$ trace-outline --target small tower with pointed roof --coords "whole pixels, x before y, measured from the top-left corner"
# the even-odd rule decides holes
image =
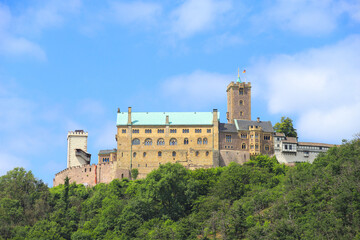
[[[236,82],[231,82],[227,87],[227,117],[228,123],[234,123],[234,119],[245,120],[251,120],[251,83],[242,82],[240,77],[239,68],[238,71],[238,77]]]

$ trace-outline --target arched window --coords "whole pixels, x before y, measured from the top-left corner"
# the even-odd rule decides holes
[[[121,178],[124,178],[124,174],[123,175],[122,173]]]
[[[265,145],[265,151],[269,151],[269,145]]]
[[[242,145],[242,149],[246,149],[246,144],[244,142]]]
[[[240,115],[241,116],[243,116],[243,112],[241,110]]]
[[[136,152],[134,152],[133,155],[133,157],[136,157]]]
[[[257,143],[255,146],[256,151],[259,147],[259,145]]]
[[[206,150],[206,156],[210,155],[209,154],[208,150],[207,152]]]
[[[146,152],[143,152],[143,157],[146,157]]]
[[[140,145],[140,140],[136,138],[132,140],[132,144],[135,145]]]
[[[202,144],[202,139],[200,138],[197,139],[197,144]]]
[[[176,152],[174,150],[172,153],[173,158],[174,157],[176,156]]]
[[[169,144],[172,145],[177,145],[177,140],[174,138],[170,139],[170,140]]]
[[[239,105],[244,105],[244,101],[242,100],[241,99],[239,103],[241,104]]]
[[[160,157],[162,156],[162,152],[160,150],[158,153],[159,158]]]
[[[157,145],[165,145],[165,142],[163,138],[161,138],[157,140]]]
[[[199,156],[199,151],[196,151],[195,154],[197,156]]]
[[[203,140],[203,144],[207,144],[208,142],[207,138],[204,138]]]
[[[152,145],[152,140],[153,139],[147,138],[144,143],[146,145]]]
[[[189,142],[188,138],[185,138],[184,141],[184,145],[187,145]]]

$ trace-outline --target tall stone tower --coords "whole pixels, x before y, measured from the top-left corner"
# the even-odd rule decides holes
[[[234,119],[245,120],[251,120],[251,82],[246,83],[241,81],[239,76],[236,83],[232,82],[227,86],[227,110],[228,108],[227,117],[228,123],[234,123]]]
[[[90,164],[91,154],[87,153],[87,143],[88,133],[83,131],[84,130],[76,130],[74,131],[69,131],[67,137],[68,144],[67,155],[67,168],[69,168],[75,166],[80,166],[86,164]]]

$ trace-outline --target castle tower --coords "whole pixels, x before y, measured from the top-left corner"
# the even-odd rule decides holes
[[[241,81],[239,75],[236,83],[232,82],[227,86],[227,117],[228,123],[234,123],[234,119],[245,120],[251,120],[251,82],[246,83]]]
[[[83,131],[84,130],[77,130],[73,131],[69,131],[67,137],[68,144],[67,155],[67,168],[69,168],[75,166],[80,166],[86,164],[90,164],[90,162],[91,154],[87,153],[87,141],[88,133]]]

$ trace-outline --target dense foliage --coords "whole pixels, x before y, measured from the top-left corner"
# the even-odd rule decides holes
[[[281,121],[275,124],[274,127],[275,132],[282,133],[284,133],[286,137],[297,137],[297,132],[293,125],[293,120],[288,117],[285,118],[284,115],[282,118],[281,116]]]
[[[99,184],[94,187],[72,184],[67,179],[64,184],[50,189],[40,181],[36,180],[32,174],[21,168],[16,168],[0,178],[0,239],[71,239],[75,240],[86,239],[360,239],[360,140],[354,140],[337,147],[331,148],[327,153],[319,156],[313,164],[302,163],[290,168],[280,164],[273,158],[266,156],[258,156],[244,165],[232,164],[227,167],[190,171],[178,164],[166,164],[149,174],[146,179],[130,181],[126,180],[115,180],[108,184]]]

